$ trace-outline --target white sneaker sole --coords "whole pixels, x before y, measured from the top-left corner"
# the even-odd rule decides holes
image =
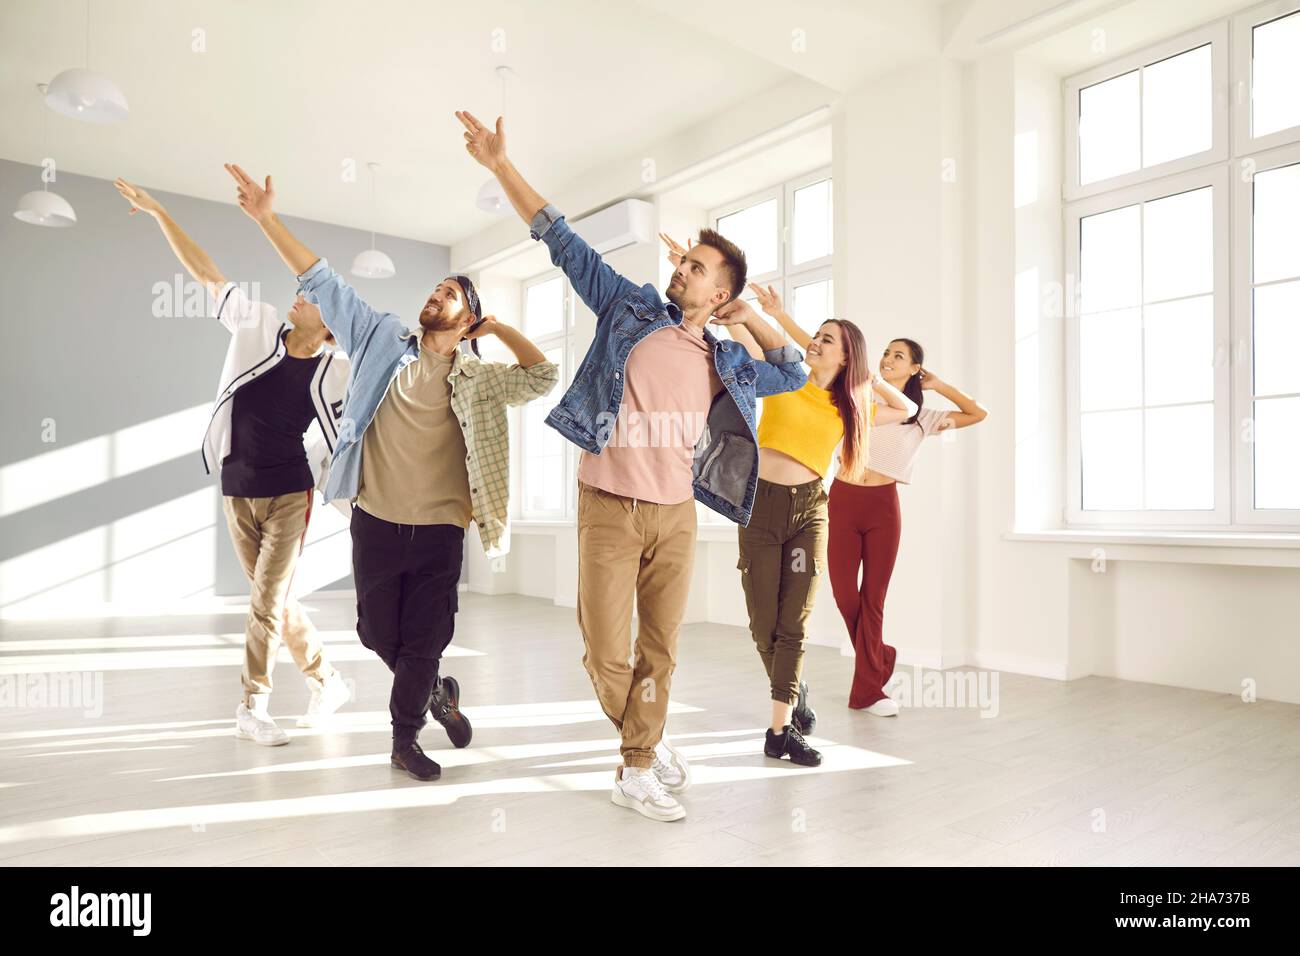
[[[611,802],[618,806],[633,810],[645,817],[660,822],[673,822],[684,818],[686,814],[685,808],[680,806],[674,811],[659,812],[653,809],[642,801],[635,800],[625,795],[616,788],[611,794]]]
[[[277,746],[286,745],[291,741],[287,736],[272,740],[263,740],[236,728],[235,735],[236,739],[248,740],[263,746]]]

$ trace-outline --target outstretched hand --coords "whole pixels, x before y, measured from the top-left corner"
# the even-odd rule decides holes
[[[668,248],[667,257],[669,262],[676,268],[692,246],[693,240],[688,238],[688,243],[686,247],[683,247],[677,242],[664,232],[659,232],[659,237],[665,244]]]
[[[494,130],[489,128],[467,111],[456,111],[455,115],[467,129],[464,135],[466,150],[475,160],[490,170],[494,170],[506,158],[506,144],[502,117],[497,117]]]
[[[227,163],[223,166],[237,183],[237,200],[241,209],[255,221],[261,222],[267,219],[273,214],[272,205],[275,196],[271,176],[266,177],[264,186],[258,184],[239,165]]]
[[[770,283],[765,289],[757,283],[749,283],[750,290],[754,292],[757,301],[763,312],[775,319],[784,311],[781,297]]]
[[[146,191],[142,188],[134,185],[121,178],[114,180],[114,185],[122,196],[131,204],[130,214],[142,211],[156,217],[165,213],[164,207]]]

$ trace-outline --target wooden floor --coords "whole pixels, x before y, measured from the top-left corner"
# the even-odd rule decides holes
[[[891,720],[846,709],[850,661],[829,648],[811,647],[805,668],[820,718],[813,740],[826,759],[815,772],[765,760],[760,751],[769,706],[762,671],[746,631],[714,624],[685,627],[672,692],[671,738],[691,758],[695,785],[684,795],[689,817],[678,824],[654,823],[609,803],[617,739],[591,697],[573,611],[537,599],[464,594],[454,648],[443,669],[459,679],[476,734],[470,749],[454,752],[437,724],[426,729],[421,742],[445,767],[440,783],[420,784],[389,768],[388,671],[356,642],[348,596],[320,597],[308,603],[344,675],[356,683],[355,699],[330,732],[295,730],[308,693],[290,660],[280,660],[273,711],[293,738],[288,747],[264,748],[232,738],[233,712],[238,700],[243,608],[156,617],[6,623],[0,638],[0,677],[11,696],[0,712],[0,863],[8,865],[393,865],[444,864],[1289,865],[1300,865],[1300,707],[1100,678],[1066,683],[1002,674],[995,718],[973,708],[914,706]],[[34,705],[31,674],[57,671],[102,675],[102,699],[83,710]],[[21,679],[28,706],[12,706]]]

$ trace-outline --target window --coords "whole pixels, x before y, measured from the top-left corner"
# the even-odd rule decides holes
[[[750,282],[773,287],[781,297],[785,309],[800,327],[811,333],[835,312],[832,272],[833,242],[833,185],[829,168],[823,168],[715,209],[708,216],[714,228],[739,245],[746,253]],[[701,524],[727,524],[725,519],[704,508],[699,509]],[[747,288],[741,298],[754,303],[755,296]]]
[[[1233,19],[1233,62],[1234,148],[1239,153],[1270,148],[1295,140],[1300,123],[1300,60],[1300,12],[1293,2],[1272,2],[1248,10]]]
[[[1279,133],[1300,142],[1300,115],[1276,84],[1300,57],[1300,31],[1290,18],[1300,7],[1294,0],[1288,8],[1272,3],[1233,20],[1233,63],[1263,84],[1254,96],[1249,87],[1220,110],[1211,92],[1227,73],[1228,23],[1215,24],[1067,82],[1067,110],[1077,110],[1077,135],[1068,144],[1067,271],[1076,288],[1067,316],[1068,525],[1142,527],[1166,525],[1293,529],[1300,521],[1300,453],[1293,438],[1300,409],[1300,374],[1293,367],[1300,352],[1300,144],[1258,152],[1241,128],[1275,143]]]
[[[522,332],[559,368],[559,382],[549,395],[525,404],[520,414],[519,447],[520,477],[519,514],[526,519],[560,519],[570,513],[570,444],[556,431],[545,424],[546,417],[563,395],[567,386],[572,342],[572,302],[568,284],[562,274],[553,272],[524,283]]]
[[[1066,112],[1075,134],[1067,139],[1066,197],[1075,199],[1227,158],[1227,109],[1222,96],[1216,97],[1213,91],[1227,82],[1227,25],[1218,23],[1074,78],[1066,83]]]

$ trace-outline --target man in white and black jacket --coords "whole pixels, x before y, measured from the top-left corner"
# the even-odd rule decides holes
[[[323,488],[338,432],[349,368],[348,360],[338,351],[317,307],[297,296],[283,323],[272,306],[251,300],[235,283],[227,281],[208,255],[171,219],[161,204],[142,189],[118,178],[114,185],[136,211],[152,216],[188,274],[203,284],[214,303],[213,315],[232,335],[202,450],[205,471],[219,471],[226,519],[234,546],[251,585],[242,676],[243,698],[236,711],[236,737],[271,746],[289,743],[288,735],[276,725],[268,710],[272,671],[281,641],[288,646],[312,693],[307,712],[297,725],[316,726],[348,701],[351,692],[329,662],[319,635],[291,592],[294,570],[302,548],[312,508],[313,488]],[[307,441],[309,430],[320,434]]]

